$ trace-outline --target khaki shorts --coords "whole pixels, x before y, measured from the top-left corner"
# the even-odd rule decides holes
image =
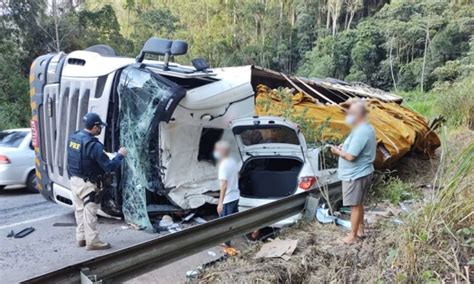
[[[368,175],[354,180],[348,181],[342,181],[343,205],[344,206],[354,206],[362,204],[369,189],[372,183],[373,177],[373,172]]]

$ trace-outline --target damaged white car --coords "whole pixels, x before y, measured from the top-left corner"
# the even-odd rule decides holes
[[[308,150],[303,137],[296,125],[279,118],[255,117],[255,91],[258,84],[265,84],[272,88],[296,86],[286,75],[258,67],[248,66],[211,69],[203,59],[195,59],[190,67],[168,62],[170,58],[187,53],[186,42],[151,38],[146,43],[137,59],[118,57],[110,47],[101,45],[68,54],[60,53],[39,56],[31,66],[32,136],[36,157],[37,188],[49,200],[69,207],[73,206],[67,172],[66,143],[69,136],[84,125],[81,118],[88,112],[96,112],[108,125],[99,138],[104,143],[106,151],[113,153],[121,146],[128,147],[129,154],[121,171],[104,177],[104,195],[101,206],[104,212],[111,215],[123,215],[126,221],[144,229],[152,228],[149,215],[197,209],[207,203],[216,203],[217,176],[212,154],[214,143],[220,139],[235,141],[235,150],[242,162],[240,186],[242,197],[239,205],[243,210],[323,184],[339,185],[334,170],[320,170],[318,149]],[[165,57],[163,61],[145,60],[150,55]],[[335,91],[327,94],[334,101],[341,100]],[[314,88],[323,88],[310,80],[306,82]]]
[[[327,194],[329,194],[333,203],[338,201],[337,197],[340,192],[340,182],[337,177],[336,170],[319,170],[319,147],[308,150],[305,139],[299,127],[295,124],[283,118],[275,117],[254,117],[237,119],[231,122],[231,129],[235,136],[239,154],[242,164],[240,172],[239,185],[241,196],[239,203],[239,211],[245,210],[271,202],[281,198],[285,197],[318,187],[322,188],[326,186]],[[273,226],[279,227],[296,222],[300,216],[297,215],[279,222]]]

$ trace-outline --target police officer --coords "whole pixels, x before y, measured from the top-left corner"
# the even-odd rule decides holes
[[[75,207],[75,216],[77,225],[76,234],[77,245],[80,247],[86,246],[86,250],[98,250],[110,248],[110,244],[99,240],[98,233],[96,228],[97,222],[97,212],[100,203],[101,183],[101,178],[104,173],[108,173],[119,169],[122,160],[127,154],[127,150],[122,147],[111,161],[104,151],[104,145],[95,137],[101,134],[102,128],[107,126],[96,113],[89,112],[83,118],[85,129],[76,132],[69,138],[67,155],[68,163],[68,172],[71,182],[72,196]]]

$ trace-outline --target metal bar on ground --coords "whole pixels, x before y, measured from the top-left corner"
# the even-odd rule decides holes
[[[92,276],[99,281],[108,282],[119,282],[134,278],[145,273],[206,249],[238,236],[275,223],[286,218],[302,213],[309,193],[318,198],[321,194],[315,190],[294,195],[257,207],[222,218],[217,219],[170,234],[101,256],[78,263],[41,275],[23,281],[20,283],[81,283],[81,271],[87,271],[87,275]]]

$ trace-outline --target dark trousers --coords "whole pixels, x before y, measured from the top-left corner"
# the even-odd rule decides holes
[[[219,217],[224,217],[238,212],[238,205],[239,201],[238,199],[236,200],[228,203],[224,203],[223,205],[223,209]],[[231,243],[232,242],[228,241],[224,243],[228,246],[232,245],[231,244]]]

